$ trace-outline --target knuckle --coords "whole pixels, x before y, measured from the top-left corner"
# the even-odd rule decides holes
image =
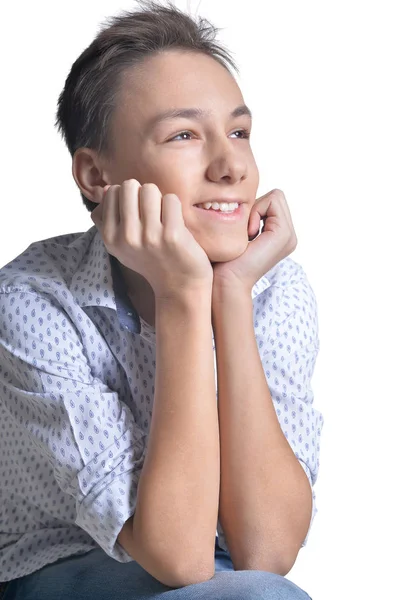
[[[179,244],[180,236],[180,232],[175,229],[171,229],[173,230],[165,230],[163,236],[165,243],[171,246],[176,246]]]
[[[123,227],[122,230],[122,237],[124,244],[130,248],[135,249],[139,247],[140,245],[137,235],[132,229],[133,228]]]
[[[103,231],[103,238],[104,244],[108,247],[112,247],[113,245],[114,240],[113,237],[113,231],[109,228],[106,226],[104,226]]]
[[[276,188],[271,192],[277,196],[281,197],[285,197],[285,196],[282,190],[277,188]]]
[[[152,231],[144,231],[143,234],[143,242],[146,247],[154,249],[158,247],[159,245],[159,238],[157,234]]]

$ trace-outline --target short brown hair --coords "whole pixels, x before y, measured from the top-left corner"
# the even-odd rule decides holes
[[[65,142],[72,157],[79,147],[86,147],[96,150],[104,156],[110,153],[109,128],[124,70],[131,67],[150,55],[172,48],[201,53],[211,56],[231,73],[229,65],[238,73],[240,73],[228,50],[221,44],[215,41],[216,35],[220,29],[200,16],[197,20],[177,8],[169,1],[164,5],[152,0],[137,0],[141,10],[123,11],[120,15],[109,18],[93,41],[81,54],[73,64],[59,98],[55,125]],[[85,207],[91,212],[98,205],[81,194]]]

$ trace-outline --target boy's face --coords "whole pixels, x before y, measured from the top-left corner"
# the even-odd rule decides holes
[[[162,194],[175,193],[180,198],[185,225],[205,251],[212,262],[228,261],[240,256],[248,246],[247,228],[250,211],[255,201],[259,180],[259,173],[249,142],[239,130],[251,128],[251,118],[245,114],[234,118],[230,116],[234,109],[245,104],[240,90],[234,78],[216,60],[202,54],[173,50],[148,58],[125,75],[110,129],[110,144],[112,148],[112,158],[103,163],[103,176],[107,183],[120,184],[127,179],[136,178],[140,184],[155,183]],[[241,208],[244,217],[227,222],[193,206],[199,202],[214,201],[218,198],[239,198],[245,203]],[[209,116],[200,120],[193,118],[177,118],[160,121],[152,127],[152,118],[169,109],[195,108],[208,112]],[[189,134],[177,135],[186,130]]]

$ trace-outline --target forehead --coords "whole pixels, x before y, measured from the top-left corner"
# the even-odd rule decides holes
[[[122,79],[118,104],[120,113],[134,113],[142,122],[166,110],[184,107],[198,107],[211,113],[229,113],[237,106],[244,103],[241,91],[234,77],[229,73],[225,67],[209,56],[199,53],[170,50],[146,58],[139,64],[125,71]]]

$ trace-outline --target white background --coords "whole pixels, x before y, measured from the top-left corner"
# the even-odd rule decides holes
[[[292,258],[303,265],[318,299],[321,348],[313,380],[316,407],[323,412],[325,423],[321,439],[320,472],[316,487],[318,512],[307,546],[300,551],[297,562],[287,576],[317,600],[394,597],[397,592],[396,576],[398,524],[398,494],[393,491],[397,480],[398,386],[395,374],[398,364],[398,230],[399,54],[397,2],[319,1],[202,0],[198,12],[223,28],[219,36],[233,52],[242,73],[238,80],[246,102],[254,112],[253,147],[261,175],[259,195],[277,187],[285,192],[299,241]],[[71,175],[71,159],[54,125],[56,102],[72,63],[90,42],[106,17],[134,7],[134,2],[71,0],[62,4],[37,0],[2,5],[0,45],[2,138],[0,267],[35,241],[68,232],[83,231],[93,226]],[[176,1],[179,8],[190,8],[190,2]],[[192,0],[191,12],[195,14],[199,1]]]

